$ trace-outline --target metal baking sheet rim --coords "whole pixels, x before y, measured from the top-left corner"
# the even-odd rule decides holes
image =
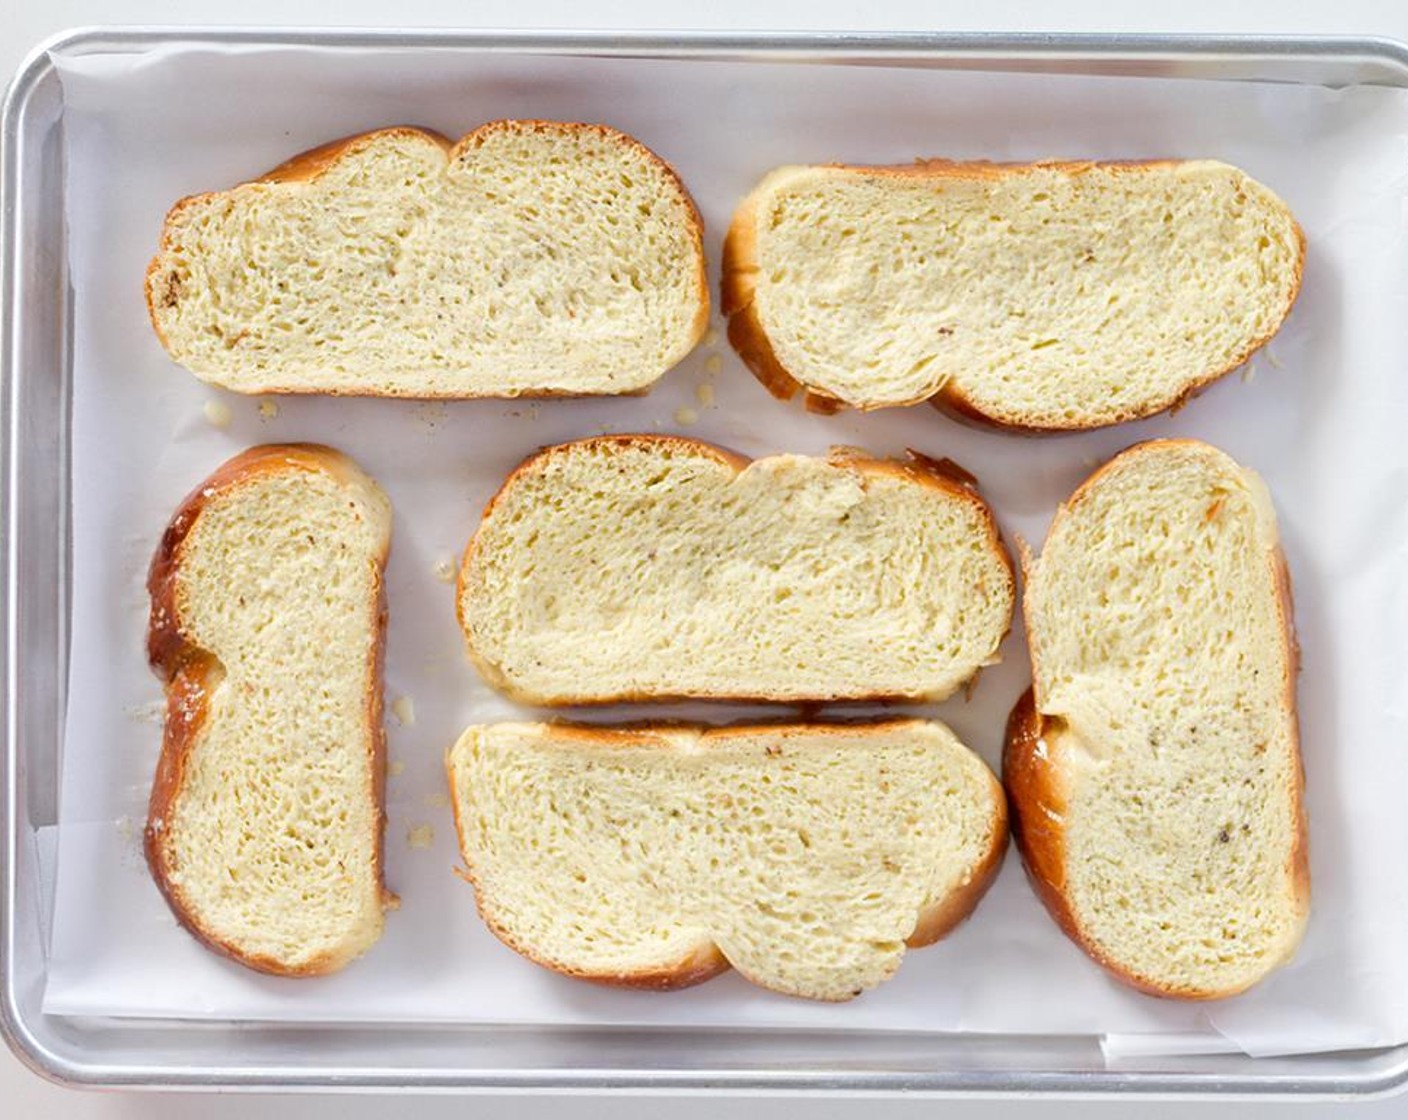
[[[94,1087],[339,1091],[398,1089],[476,1091],[989,1095],[1320,1097],[1388,1095],[1408,1088],[1408,1045],[1374,1051],[1268,1059],[1226,1054],[1105,1065],[1092,1040],[1058,1040],[1013,1036],[930,1037],[759,1032],[756,1039],[728,1031],[667,1032],[608,1029],[571,1031],[466,1027],[395,1032],[411,1062],[387,1058],[385,1032],[232,1024],[193,1030],[190,1024],[59,1020],[39,1014],[37,990],[26,1001],[20,967],[40,955],[38,882],[21,891],[21,854],[33,851],[35,833],[25,778],[41,765],[25,755],[20,726],[33,677],[21,689],[21,648],[22,566],[36,551],[30,528],[41,499],[27,484],[25,464],[36,434],[22,407],[36,373],[22,374],[26,345],[47,345],[62,391],[67,384],[67,286],[59,281],[36,293],[36,239],[25,236],[25,177],[36,174],[25,129],[37,92],[55,79],[54,55],[148,50],[166,44],[421,49],[814,62],[874,63],[997,70],[1292,81],[1326,86],[1374,83],[1408,87],[1408,44],[1385,38],[1145,35],[457,31],[428,30],[90,27],[66,31],[36,46],[9,85],[0,114],[0,519],[6,569],[0,591],[0,671],[5,687],[0,739],[0,1032],[17,1056],[38,1074],[58,1083]],[[49,707],[59,728],[66,657],[67,433],[61,423],[48,530],[57,546],[37,559],[51,563],[55,658]],[[56,292],[57,333],[37,340],[26,329]],[[769,1045],[785,1044],[791,1068],[767,1063]],[[488,1041],[490,1061],[468,1066],[471,1044]],[[461,1063],[423,1060],[433,1042]],[[47,266],[63,281],[64,253],[51,253]],[[47,183],[49,205],[62,215],[61,190]],[[59,735],[53,735],[48,760],[56,771]],[[704,1061],[721,1044],[735,1056]],[[308,1062],[286,1060],[293,1046],[307,1053]],[[170,1046],[178,1031],[187,1049],[179,1056]],[[57,418],[66,420],[65,392],[60,391]],[[547,1059],[533,1044],[546,1040]]]

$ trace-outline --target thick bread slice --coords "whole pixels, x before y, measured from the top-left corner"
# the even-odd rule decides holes
[[[755,726],[712,730],[666,728],[624,731],[537,723],[469,727],[446,758],[462,852],[485,921],[501,940],[530,959],[571,976],[631,987],[671,989],[706,981],[732,965],[753,982],[788,994],[824,1000],[847,1000],[891,977],[908,947],[935,942],[969,914],[996,875],[1007,843],[1006,810],[1001,787],[983,762],[938,722],[895,720],[869,724]]]
[[[991,513],[968,476],[944,460],[884,461],[840,448],[828,459],[782,455],[751,461],[710,445],[676,436],[607,436],[548,448],[520,465],[491,502],[466,552],[459,578],[458,610],[471,658],[488,681],[521,702],[556,705],[686,697],[794,701],[945,697],[995,660],[1014,607],[1014,574]]]
[[[365,951],[381,936],[384,910],[397,901],[384,889],[382,865],[384,752],[381,673],[385,620],[382,574],[390,540],[391,510],[384,493],[349,458],[312,444],[256,447],[228,461],[185,500],[165,533],[150,569],[149,660],[166,683],[166,730],[150,803],[144,846],[152,874],[179,920],[207,946],[259,971],[301,977],[335,971]]]
[[[1057,514],[1039,561],[1029,563],[1024,607],[1034,671],[1034,692],[1020,701],[1009,722],[1004,772],[1020,848],[1037,891],[1064,931],[1115,976],[1149,993],[1193,999],[1219,998],[1241,992],[1291,957],[1301,937],[1309,906],[1307,848],[1295,701],[1297,659],[1288,576],[1278,547],[1274,510],[1258,477],[1206,443],[1180,439],[1136,445],[1095,473]]]
[[[463,398],[643,392],[690,351],[705,329],[708,313],[701,221],[689,195],[670,167],[636,140],[605,126],[537,121],[497,121],[483,126],[456,143],[423,129],[393,128],[341,140],[297,157],[252,183],[185,199],[170,211],[145,283],[152,323],[171,357],[205,380],[243,393],[279,392]]]
[[[740,206],[727,237],[722,290],[731,341],[760,379],[780,398],[804,388],[813,407],[874,409],[929,400],[970,419],[1021,430],[1083,429],[1113,424],[1166,410],[1243,362],[1279,328],[1300,289],[1304,237],[1281,199],[1236,168],[1215,161],[1002,165],[931,160],[904,167],[784,167],[769,174]]]

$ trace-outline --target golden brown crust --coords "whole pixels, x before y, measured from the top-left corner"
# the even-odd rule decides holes
[[[946,457],[937,459],[911,448],[907,451],[916,469],[921,469],[955,483],[976,493],[979,489],[979,482],[976,475],[967,470],[950,458]]]
[[[182,198],[170,208],[163,223],[158,251],[149,262],[144,277],[144,295],[150,323],[163,349],[170,353],[170,342],[161,325],[157,312],[158,300],[163,301],[166,306],[173,306],[181,293],[180,278],[174,273],[167,275],[165,285],[158,285],[157,278],[162,269],[162,260],[174,244],[173,228],[176,220],[185,209],[198,205],[213,197],[212,192]]]
[[[702,984],[730,970],[732,966],[717,947],[711,943],[682,958],[677,964],[653,970],[608,974],[587,972],[549,964],[516,945],[509,946],[534,962],[569,976],[608,987],[661,992],[676,991]],[[496,934],[502,935],[495,925]]]
[[[908,461],[876,458],[855,449],[843,449],[839,456],[833,450],[832,461],[842,462],[868,474],[887,474],[914,482],[967,501],[983,521],[988,537],[989,548],[1000,559],[1004,570],[1006,591],[1012,602],[1016,603],[1016,572],[1013,560],[991,508],[981,494],[977,477],[949,458],[935,459],[912,449],[907,450]],[[914,697],[876,697],[861,698],[866,702],[910,699]],[[1011,615],[998,642],[998,647],[1011,630]],[[969,680],[969,688],[981,673],[981,666]]]
[[[697,205],[675,167],[668,161],[634,137],[605,124],[576,122],[560,122],[541,119],[514,119],[488,122],[468,134],[451,148],[450,158],[454,159],[460,152],[478,144],[482,139],[496,131],[517,130],[556,131],[568,129],[592,133],[611,143],[631,150],[660,169],[673,186],[678,199],[689,212],[689,225],[698,265],[696,272],[696,288],[699,306],[691,330],[689,345],[690,350],[700,341],[707,330],[711,303],[707,275],[707,265],[703,242],[704,222]],[[521,394],[536,397],[558,397],[575,395],[551,390]],[[642,395],[648,390],[641,390],[636,393],[620,395]]]
[[[960,393],[945,386],[934,396],[927,398],[927,403],[951,419],[967,427],[988,432],[997,431],[1020,436],[1041,436],[1058,435],[1083,429],[1059,429],[1032,426],[1008,421],[1000,423],[970,404]]]
[[[721,286],[721,310],[727,318],[727,336],[731,346],[754,375],[775,398],[786,401],[802,390],[804,406],[812,414],[833,415],[846,407],[844,403],[821,392],[807,388],[790,374],[777,357],[756,309],[755,301],[757,265],[756,207],[759,191],[755,190],[743,201],[736,212],[725,237]]]
[[[437,143],[448,153],[451,142],[437,132],[412,126],[394,126],[336,139],[298,154],[265,173],[238,186],[260,183],[308,182],[317,179],[330,167],[382,137],[394,135],[422,137]],[[148,264],[144,289],[149,318],[164,349],[171,350],[157,315],[158,300],[176,300],[179,286],[175,275],[169,277],[164,289],[154,283],[163,258],[174,245],[173,231],[177,219],[184,210],[206,202],[225,192],[204,192],[181,199],[171,206],[163,223],[158,251]]]
[[[1068,804],[1056,748],[1052,739],[1053,725],[1037,712],[1031,689],[1018,700],[1008,720],[1003,759],[1003,777],[1011,807],[1014,837],[1027,877],[1039,899],[1065,935],[1117,980],[1147,995],[1193,1001],[1214,1000],[1237,994],[1251,984],[1211,991],[1150,980],[1115,960],[1084,932],[1066,893],[1065,821]]]
[[[388,547],[380,556],[376,569],[376,628],[373,659],[368,668],[365,690],[368,699],[366,720],[372,734],[372,749],[370,763],[372,779],[371,793],[376,811],[373,874],[378,885],[383,910],[399,909],[400,899],[385,883],[385,838],[387,819],[385,786],[387,765],[387,743],[384,713],[384,686],[388,606],[385,578],[385,569],[389,554],[389,536]]]
[[[1027,876],[1041,902],[1066,936],[1116,979],[1142,993],[1159,997],[1193,1000],[1212,999],[1234,994],[1234,990],[1211,992],[1154,982],[1123,966],[1086,935],[1066,895],[1065,850],[1065,821],[1068,802],[1049,722],[1037,712],[1031,689],[1018,700],[1009,718],[1003,757],[1003,775],[1013,815],[1013,833]]]
[[[1059,744],[1061,721],[1039,714],[1040,667],[1032,635],[1035,629],[1030,596],[1023,603],[1035,684],[1016,703],[1007,723],[1001,775],[1011,806],[1013,833],[1027,876],[1039,898],[1065,934],[1116,979],[1147,995],[1193,1001],[1216,1000],[1240,994],[1260,979],[1256,976],[1242,984],[1214,990],[1175,985],[1142,976],[1116,962],[1085,934],[1066,893],[1065,831],[1068,797]],[[1294,839],[1287,866],[1294,903],[1302,926],[1309,912],[1308,822],[1303,798],[1304,775],[1299,746],[1298,715],[1295,690],[1300,648],[1295,635],[1290,577],[1281,548],[1273,543],[1268,559],[1275,581],[1277,606],[1288,662],[1284,711],[1289,719],[1293,764],[1289,796],[1295,820]],[[1192,438],[1156,439],[1133,445],[1097,468],[1059,508],[1048,534],[1083,501],[1099,479],[1132,456],[1177,446],[1205,452],[1210,445]],[[1024,569],[1030,574],[1031,556],[1024,551]]]
[[[728,318],[728,339],[746,365],[773,395],[785,401],[804,389],[807,410],[831,415],[849,405],[796,379],[777,357],[754,303],[758,268],[756,209],[765,181],[740,203],[726,236],[722,285],[722,310]],[[1292,219],[1299,247],[1287,304],[1267,331],[1256,337],[1222,367],[1208,373],[1168,397],[1094,421],[1070,418],[1034,424],[1020,417],[1002,416],[984,410],[949,380],[931,396],[906,401],[857,406],[864,410],[886,407],[906,407],[926,400],[945,414],[976,427],[1027,435],[1055,434],[1099,428],[1178,410],[1205,388],[1239,368],[1277,333],[1294,305],[1302,285],[1306,248],[1304,230]],[[830,164],[825,167],[840,172],[899,178],[949,178],[993,180],[1016,176],[1038,167],[1077,176],[1096,169],[1135,173],[1158,167],[1175,167],[1184,161],[1168,159],[1099,162],[1050,160],[1031,163],[976,161],[964,162],[933,158],[900,165],[860,165]]]
[[[700,748],[707,750],[710,742],[771,732],[785,740],[798,737],[853,736],[858,729],[881,732],[925,724],[921,718],[897,717],[888,719],[847,722],[836,721],[776,724],[742,723],[728,726],[703,728],[698,725],[646,723],[630,729],[555,722],[551,729],[556,738],[570,740],[586,750],[648,744],[666,750],[672,747],[665,734],[676,729],[701,732]],[[570,977],[612,987],[665,992],[696,986],[730,970],[733,966],[715,943],[706,941],[674,963],[636,971],[603,973],[575,968],[543,957],[514,937],[485,905],[485,893],[472,865],[465,856],[465,866],[453,868],[456,874],[474,888],[477,912],[488,928],[502,943],[533,963]],[[994,815],[990,846],[977,863],[968,880],[943,899],[938,900],[919,914],[915,928],[904,944],[909,948],[921,948],[939,941],[970,915],[995,880],[1005,855],[1008,841],[1008,808],[1002,785],[984,764],[993,797]],[[461,816],[450,752],[444,760],[459,849],[463,857],[469,848]],[[745,972],[746,978],[764,988],[769,985]]]
[[[673,165],[634,138],[607,125],[533,119],[506,119],[487,122],[454,142],[436,131],[405,124],[339,138],[301,153],[247,183],[286,183],[315,181],[330,168],[383,136],[406,136],[428,139],[442,148],[448,164],[498,131],[573,131],[592,132],[610,142],[632,150],[661,169],[686,208],[697,267],[698,308],[682,358],[701,340],[708,327],[710,300],[703,240],[704,226],[700,210]],[[173,246],[175,222],[183,210],[228,192],[206,192],[181,199],[170,208],[164,221],[158,250],[147,266],[144,289],[149,318],[163,349],[172,350],[157,315],[158,301],[178,298],[179,281],[173,273],[164,286],[156,282],[164,257]],[[422,397],[390,390],[260,386],[230,390],[248,394],[272,392],[291,395]],[[492,397],[542,399],[595,397],[602,394],[575,393],[558,389],[531,389],[508,394],[488,394]],[[613,395],[636,396],[647,394],[650,386]],[[446,395],[453,399],[469,399],[461,392]]]
[[[611,987],[656,991],[673,991],[701,984],[729,970],[731,965],[714,943],[704,942],[672,964],[629,972],[600,973],[578,969],[547,959],[516,938],[485,905],[485,892],[472,864],[466,858],[464,865],[453,868],[454,872],[474,889],[476,909],[488,929],[506,946],[533,963],[563,975]],[[563,725],[556,729],[589,747],[618,745],[622,738],[636,738],[620,732],[583,725]],[[468,847],[450,754],[447,750],[444,762],[459,850],[463,855]]]
[[[506,494],[522,477],[541,469],[553,457],[585,446],[657,448],[670,445],[695,455],[710,457],[737,473],[755,461],[728,449],[684,436],[647,434],[610,434],[544,447],[523,460],[507,477],[485,507],[477,529],[464,551],[455,586],[456,618],[465,639],[467,656],[484,681],[510,699],[521,704],[549,707],[575,706],[593,707],[624,703],[694,700],[732,702],[840,703],[863,704],[923,700],[925,696],[915,693],[819,696],[800,699],[791,695],[724,693],[668,695],[646,692],[625,692],[597,697],[573,697],[569,702],[518,688],[474,647],[463,609],[467,574],[477,553],[481,530]],[[977,478],[949,459],[934,459],[910,449],[908,461],[876,458],[857,448],[834,447],[828,461],[857,470],[863,475],[889,475],[932,488],[971,504],[984,522],[990,547],[1003,563],[1007,592],[1015,605],[1016,598],[1015,567],[993,512],[979,492]],[[1010,631],[1010,616],[998,646]],[[977,680],[981,666],[969,681]]]
[[[429,139],[440,146],[448,155],[455,146],[450,140],[436,131],[408,125],[390,127],[341,137],[295,155],[257,178],[252,182],[272,183],[313,181],[341,160],[359,151],[378,139],[389,136],[406,136]]]
[[[629,448],[637,445],[651,447],[674,445],[693,451],[703,449],[724,464],[736,470],[742,470],[750,460],[729,450],[680,436],[636,434],[610,434],[541,447],[527,456],[511,471],[486,505],[480,517],[480,526],[486,523],[507,493],[524,477],[542,469],[553,457],[569,453],[578,447],[589,446]],[[468,658],[482,678],[499,692],[516,702],[530,705],[545,702],[533,694],[515,688],[498,668],[482,656],[469,638],[469,630],[463,610],[467,573],[476,554],[481,535],[476,529],[465,549],[455,582],[455,601],[456,619],[465,638]],[[595,701],[573,701],[586,705],[631,702],[649,697],[636,694],[624,694]]]
[[[989,771],[995,811],[990,847],[975,867],[968,881],[921,913],[914,930],[906,941],[907,947],[918,948],[933,944],[944,937],[970,916],[997,877],[1006,854],[1009,834],[1009,813],[1003,786]]]
[[[1310,885],[1308,815],[1304,799],[1305,775],[1300,746],[1298,707],[1296,693],[1301,654],[1294,622],[1294,601],[1289,571],[1283,551],[1278,544],[1271,559],[1276,579],[1277,600],[1288,657],[1285,705],[1290,717],[1291,745],[1294,761],[1290,793],[1295,813],[1295,836],[1291,852],[1288,857],[1288,872],[1298,911],[1303,922],[1308,918],[1310,903]]]
[[[210,501],[262,474],[279,473],[290,469],[329,474],[340,480],[364,477],[351,461],[333,449],[312,443],[255,446],[228,460],[183,500],[162,536],[150,566],[147,587],[151,603],[147,639],[149,662],[165,686],[167,701],[162,747],[150,797],[143,846],[151,874],[180,924],[207,948],[258,971],[281,976],[314,976],[336,971],[352,959],[340,953],[324,953],[296,967],[265,955],[248,953],[208,932],[174,880],[167,840],[173,807],[183,787],[186,764],[203,731],[208,711],[208,699],[222,681],[225,669],[214,655],[191,642],[183,630],[179,597],[179,582],[184,542]],[[385,909],[395,908],[399,900],[386,888],[384,878],[384,799],[385,735],[382,720],[382,682],[386,612],[384,583],[381,576],[387,556],[384,551],[378,562],[376,653],[369,673],[367,718],[373,731],[371,796],[377,812],[377,837],[372,866]]]
[[[1008,795],[1013,836],[1027,874],[1039,898],[1065,934],[1094,957],[1096,950],[1084,940],[1065,894],[1065,855],[1064,832],[1067,802],[1063,772],[1055,765],[1045,734],[1044,722],[1038,713],[1031,688],[1016,703],[1007,722],[1002,765],[1002,779]]]
[[[757,191],[746,197],[736,212],[725,237],[721,286],[721,311],[727,318],[727,335],[730,343],[745,364],[772,395],[781,400],[790,400],[802,386],[786,370],[777,358],[754,306],[758,266],[757,261],[756,211]]]

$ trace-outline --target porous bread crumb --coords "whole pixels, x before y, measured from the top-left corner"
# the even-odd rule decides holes
[[[205,402],[202,407],[203,416],[208,423],[215,428],[222,429],[228,428],[232,419],[232,413],[228,404],[218,399],[210,399]]]
[[[459,613],[471,656],[489,681],[521,700],[556,704],[654,696],[717,696],[783,699],[948,696],[983,666],[994,662],[1013,610],[1014,580],[989,510],[977,495],[899,465],[839,454],[833,460],[784,455],[743,463],[698,440],[641,436],[595,438],[547,449],[518,468],[495,498],[466,553],[460,584]]]
[[[696,410],[687,406],[681,406],[674,412],[674,419],[676,423],[681,426],[688,426],[694,423],[698,420],[698,414]]]
[[[397,698],[392,705],[392,712],[399,725],[405,727],[412,727],[415,723],[415,710],[413,698],[406,694]]]
[[[550,968],[627,982],[634,976],[670,978],[717,950],[753,981],[788,994],[827,1000],[847,1000],[891,977],[912,940],[924,945],[947,930],[919,931],[932,912],[949,903],[964,914],[977,900],[1006,843],[1004,795],[986,765],[937,722],[898,720],[883,724],[620,731],[526,723],[470,727],[450,752],[449,767],[463,858],[479,887],[478,902],[493,931]]]
[[[413,849],[423,850],[431,847],[434,841],[435,834],[433,826],[427,823],[421,823],[411,828],[406,835],[406,840],[409,847]]]
[[[1299,767],[1294,709],[1294,658],[1283,619],[1275,515],[1262,481],[1221,452],[1195,440],[1140,444],[1105,465],[1057,514],[1039,559],[1029,568],[1025,605],[1039,712],[1045,720],[1041,758],[1059,775],[1061,889],[1083,939],[1117,970],[1170,994],[1216,996],[1240,991],[1289,958],[1301,936],[1306,910],[1296,860],[1299,820]],[[1043,835],[1053,827],[1043,806],[1017,802],[1017,812],[1034,816]]]
[[[1011,166],[933,164],[910,171],[849,167],[787,167],[767,175],[739,210],[729,235],[735,268],[724,278],[747,332],[760,332],[778,366],[805,388],[860,409],[912,404],[935,396],[1000,424],[1057,429],[1101,426],[1163,411],[1200,384],[1233,369],[1280,327],[1299,289],[1304,239],[1282,200],[1238,169],[1212,160],[1135,165]],[[757,371],[777,389],[771,363]]]
[[[148,301],[160,338],[174,359],[207,381],[246,393],[332,390],[409,397],[515,396],[535,392],[614,394],[645,389],[691,350],[706,325],[708,302],[699,221],[689,196],[665,163],[633,139],[603,126],[534,121],[497,121],[479,128],[448,151],[438,136],[397,127],[351,139],[314,177],[288,182],[260,181],[184,200],[170,211],[148,279]]]
[[[165,538],[155,566],[156,625],[169,627],[159,648],[179,650],[158,666],[178,688],[198,683],[207,699],[197,734],[165,740],[163,775],[169,750],[182,751],[175,785],[158,785],[151,801],[152,867],[173,906],[188,923],[247,963],[277,972],[326,972],[340,967],[367,949],[381,934],[384,893],[377,859],[382,817],[372,765],[380,730],[371,721],[369,687],[378,687],[381,581],[392,516],[386,496],[352,461],[326,448],[254,448],[227,464],[191,497],[173,522],[183,533]]]
[[[713,386],[708,383],[702,383],[696,386],[695,394],[698,402],[702,407],[710,407],[714,404],[715,398],[715,391]]]

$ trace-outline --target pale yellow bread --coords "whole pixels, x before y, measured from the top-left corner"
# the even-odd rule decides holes
[[[1279,550],[1274,510],[1261,480],[1220,451],[1192,439],[1137,444],[1097,471],[1057,513],[1039,560],[1028,562],[1024,604],[1035,686],[1011,714],[1004,766],[1016,834],[1031,879],[1054,918],[1082,948],[1119,978],[1149,993],[1191,999],[1213,999],[1241,992],[1290,959],[1301,937],[1309,909],[1307,846],[1295,701],[1297,659],[1288,576]]]
[[[951,464],[915,456],[907,462],[881,460],[840,448],[827,459],[782,455],[752,461],[704,443],[675,436],[606,436],[547,448],[518,467],[490,503],[465,555],[459,578],[458,610],[471,658],[489,682],[521,702],[558,705],[683,697],[804,701],[945,697],[995,660],[1013,612],[1016,581],[991,513],[968,476]]]
[[[471,726],[449,753],[447,763],[462,853],[484,919],[496,935],[521,954],[567,975],[621,986],[666,989],[702,982],[733,966],[753,982],[787,994],[823,1000],[847,1000],[893,976],[907,948],[935,942],[970,913],[996,874],[1006,847],[1006,810],[1001,788],[985,764],[936,721],[896,720],[877,723],[615,730],[540,724]]]
[[[391,511],[385,495],[350,459],[330,449],[311,445],[272,445],[250,449],[226,463],[186,498],[165,533],[150,569],[149,657],[167,687],[166,727],[145,832],[146,856],[155,880],[181,923],[207,946],[259,971],[303,977],[335,971],[367,950],[381,935],[384,910],[396,901],[384,888],[382,863],[384,752],[381,673],[385,620],[382,574],[390,539]]]
[[[1199,388],[1240,365],[1278,330],[1298,293],[1304,257],[1304,236],[1279,197],[1235,167],[1209,160],[1126,163],[988,164],[930,160],[903,167],[793,166],[769,173],[738,209],[727,237],[722,290],[731,341],[761,380],[782,398],[803,389],[815,409],[898,407],[928,400],[970,420],[1028,431],[1094,428],[1146,416],[1175,406]]]
[[[322,393],[451,398],[635,393],[644,391],[695,346],[709,315],[700,219],[691,198],[670,167],[636,140],[606,126],[540,121],[495,121],[455,142],[418,128],[391,128],[337,141],[296,158],[253,182],[180,201],[169,213],[145,284],[152,323],[171,357],[204,380],[243,393]]]

